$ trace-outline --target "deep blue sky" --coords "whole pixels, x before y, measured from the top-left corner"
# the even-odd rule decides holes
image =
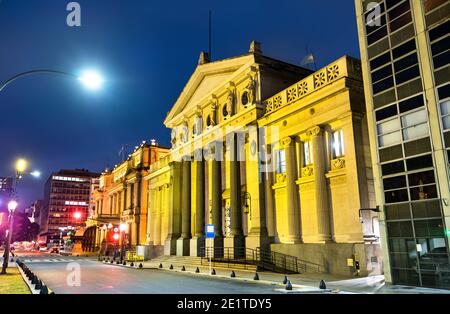
[[[28,204],[43,196],[43,186],[50,173],[61,168],[87,168],[97,172],[118,162],[118,152],[123,144],[138,145],[142,140],[155,138],[159,143],[168,145],[170,133],[163,124],[164,119],[196,65],[200,50],[208,50],[208,10],[213,11],[213,60],[247,53],[251,40],[260,40],[265,55],[300,65],[307,45],[315,54],[318,68],[346,54],[359,57],[354,1],[260,0],[173,0],[169,1],[133,0],[81,0],[82,27],[72,29],[66,25],[66,6],[69,0],[0,0],[0,82],[22,71],[39,68],[57,69],[76,73],[86,67],[98,68],[108,79],[102,92],[93,93],[86,91],[75,81],[62,77],[44,75],[25,78],[12,84],[0,94],[0,176],[12,176],[15,157],[24,156],[31,161],[32,167],[42,171],[43,177],[37,181],[29,177],[22,182],[19,191],[22,203]]]

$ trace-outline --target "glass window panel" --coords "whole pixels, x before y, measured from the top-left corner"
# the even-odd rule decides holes
[[[417,186],[422,185],[435,183],[435,177],[434,170],[430,170],[428,171],[420,172],[409,174],[408,175],[409,186]]]
[[[431,45],[432,53],[433,57],[434,56],[447,50],[450,49],[450,36],[448,36],[443,38]]]
[[[404,172],[404,162],[402,161],[398,161],[387,164],[385,164],[381,166],[382,170],[382,174],[383,176],[386,175],[393,174],[401,172]]]
[[[433,64],[435,69],[439,68],[446,65],[450,63],[450,50],[447,51],[433,58]]]
[[[391,220],[411,219],[411,217],[410,208],[408,203],[404,204],[399,204],[387,205],[385,206],[386,220]]]
[[[381,27],[381,28],[367,36],[368,45],[370,45],[387,36],[387,29],[386,25],[385,25]]]
[[[448,84],[439,88],[438,89],[439,99],[442,100],[450,97],[450,84]]]
[[[395,75],[396,82],[397,84],[401,84],[408,81],[420,76],[420,71],[418,65],[400,72],[397,72]]]
[[[311,141],[309,141],[303,143],[304,153],[304,161],[305,165],[309,165],[313,163],[312,145]]]
[[[389,23],[390,31],[393,32],[394,32],[404,26],[411,22],[412,22],[412,15],[410,11],[408,12],[394,20],[393,20]]]
[[[433,163],[432,156],[430,155],[423,155],[425,156],[420,156],[415,158],[411,158],[406,160],[407,170],[410,171],[429,167],[433,167]]]
[[[388,52],[384,54],[378,57],[377,57],[370,61],[370,66],[372,70],[377,68],[391,61],[390,54],[390,52]]]
[[[394,283],[399,284],[401,284],[413,286],[418,286],[420,285],[419,276],[418,272],[415,270],[399,269],[393,268],[392,271],[392,276]]]
[[[416,243],[414,239],[404,239],[394,238],[389,240],[389,247],[391,252],[394,252],[411,253],[412,255],[416,255]]]
[[[416,96],[400,102],[399,105],[399,109],[401,113],[409,111],[416,108],[420,107],[424,105],[424,101],[422,93],[421,95]]]
[[[427,186],[422,186],[410,189],[411,200],[421,200],[432,199],[437,198],[437,190],[435,185],[425,185]]]
[[[406,187],[406,176],[402,175],[404,176],[400,176],[383,179],[383,182],[384,190],[388,190],[401,188]]]
[[[389,18],[391,21],[403,14],[410,9],[410,5],[409,1],[406,1],[401,4],[388,12]]]
[[[427,122],[427,117],[425,109],[422,109],[402,116],[401,119],[402,127],[408,127],[413,126]]]
[[[411,203],[413,215],[414,218],[424,218],[441,217],[442,215],[440,206],[440,202],[438,199],[434,201],[415,202]]]
[[[395,72],[399,72],[412,66],[416,64],[418,64],[417,53],[413,53],[413,54],[407,56],[399,60],[394,63],[394,70]]]
[[[340,157],[344,155],[344,141],[343,132],[342,130],[338,130],[338,131],[333,132],[333,157],[335,158]]]
[[[396,131],[396,132],[389,133],[385,135],[379,136],[379,146],[381,147],[388,146],[401,142],[401,135],[400,131]]]
[[[429,33],[430,41],[434,41],[439,38],[450,33],[450,20],[448,20],[448,21],[430,30]]]
[[[380,123],[377,125],[378,135],[380,135],[388,133],[399,130],[401,128],[399,119],[395,118],[396,119],[391,119],[391,120]]]
[[[373,13],[370,17],[370,19],[366,19],[367,23],[366,26],[366,33],[369,34],[370,34],[376,31],[386,25],[386,15],[384,14],[378,15],[380,16],[374,16]]]
[[[414,228],[416,236],[417,237],[441,237],[445,236],[444,228],[443,224],[442,219],[427,219],[425,220],[415,220],[414,223]]]
[[[394,86],[394,82],[393,77],[390,77],[386,79],[381,81],[374,84],[373,85],[373,90],[374,94],[376,94],[388,89]]]
[[[386,9],[388,10],[390,9],[401,2],[402,1],[394,0],[388,0],[384,1],[386,2]],[[406,0],[408,1],[410,0]]]
[[[392,54],[394,58],[394,60],[406,54],[415,50],[416,48],[415,38],[397,47],[392,50]]]
[[[450,129],[450,115],[448,116],[443,117],[443,126],[444,130],[446,130]]]
[[[407,201],[409,200],[408,195],[408,193],[406,189],[401,189],[403,190],[397,190],[386,192],[385,193],[385,199],[386,203],[395,203]]]
[[[440,103],[441,115],[449,115],[450,113],[450,100],[448,100]]]
[[[372,73],[372,82],[376,82],[381,80],[387,77],[392,76],[392,67],[390,64]]]
[[[426,13],[443,4],[446,3],[447,0],[424,0],[424,4],[425,10]]]
[[[277,153],[277,172],[280,173],[285,173],[286,171],[286,165],[285,150],[279,150]]]
[[[390,106],[379,110],[375,113],[377,122],[378,121],[383,120],[387,118],[391,117],[398,114],[397,107],[397,105],[395,104]]]
[[[396,222],[387,222],[388,237],[394,237],[413,238],[413,233],[412,222],[410,221],[400,221]]]
[[[429,124],[425,123],[424,124],[416,125],[412,127],[407,128],[402,130],[404,140],[411,140],[423,137],[428,136],[428,125]]]
[[[411,269],[415,267],[417,263],[417,255],[414,253],[396,253],[392,252],[390,255],[391,259],[390,258],[391,266],[397,268]]]

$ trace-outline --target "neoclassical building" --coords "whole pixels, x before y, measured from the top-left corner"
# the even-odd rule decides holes
[[[149,201],[147,191],[147,181],[143,178],[148,175],[150,165],[158,161],[160,157],[168,153],[168,149],[160,146],[153,140],[150,142],[144,142],[135,148],[125,161],[117,165],[111,170],[107,170],[102,173],[99,180],[99,186],[93,192],[93,198],[94,208],[87,225],[85,240],[91,243],[95,243],[95,247],[99,248],[104,240],[108,242],[113,242],[112,235],[114,228],[119,228],[119,224],[126,224],[127,228],[123,230],[124,234],[119,240],[125,244],[128,250],[135,250],[137,246],[147,247],[148,242],[147,225],[147,210]],[[95,241],[91,240],[95,237]],[[123,243],[116,243],[120,245]]]
[[[147,231],[154,255],[200,256],[205,253],[205,224],[215,224],[214,255],[220,256],[226,252],[237,258],[245,255],[248,250],[264,250],[297,256],[300,260],[320,266],[322,271],[340,274],[354,274],[359,269],[361,274],[380,273],[379,235],[367,130],[360,61],[345,56],[316,72],[264,56],[259,43],[253,42],[248,53],[237,57],[211,62],[205,52],[200,55],[199,64],[163,123],[171,130],[171,152],[152,165],[144,180],[148,182],[149,208]]]

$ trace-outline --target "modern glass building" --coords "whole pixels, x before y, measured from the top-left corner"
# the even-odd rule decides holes
[[[367,109],[371,150],[375,180],[377,204],[383,209],[380,219],[380,224],[383,240],[386,282],[390,283],[450,289],[449,249],[450,217],[449,167],[450,155],[450,0],[355,0]]]

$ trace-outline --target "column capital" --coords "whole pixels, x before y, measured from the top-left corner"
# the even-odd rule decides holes
[[[307,130],[307,132],[306,132],[308,136],[312,137],[321,135],[322,131],[322,128],[319,126],[315,126]]]
[[[281,140],[281,144],[283,147],[287,147],[288,146],[293,142],[293,138],[291,136],[287,136],[289,137],[284,138]]]

